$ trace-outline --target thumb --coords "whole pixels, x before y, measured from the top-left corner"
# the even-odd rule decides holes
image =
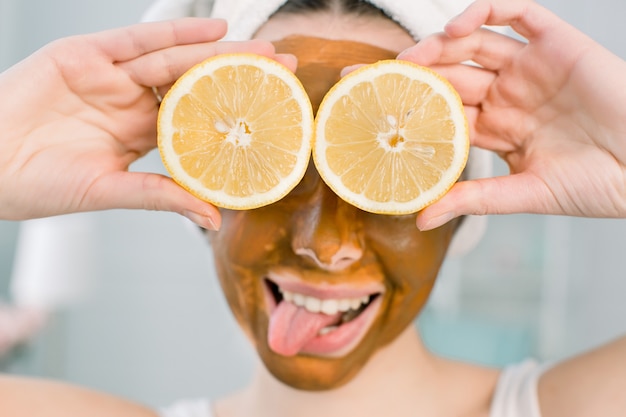
[[[93,187],[92,191],[97,200],[94,209],[111,209],[115,208],[152,210],[176,212],[188,218],[201,227],[211,230],[218,230],[221,224],[221,216],[217,208],[211,204],[197,198],[184,189],[170,178],[159,174],[134,172],[120,172],[102,179]]]
[[[527,174],[517,174],[498,177],[457,182],[449,192],[436,202],[422,210],[417,217],[416,223],[418,228],[423,231],[434,229],[459,216],[466,215],[506,214],[519,213],[547,213],[546,206],[545,190],[535,178]]]

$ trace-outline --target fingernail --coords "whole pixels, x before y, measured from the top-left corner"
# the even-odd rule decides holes
[[[455,23],[459,18],[461,15],[462,14],[457,14],[457,15],[448,20],[446,24],[445,23],[444,28],[450,25]]]
[[[347,66],[342,69],[340,73],[340,76],[343,77],[349,73],[363,66],[363,64],[355,64],[353,65]]]
[[[297,70],[298,64],[298,60],[296,56],[292,54],[282,53],[275,55],[276,60],[280,62],[284,65],[291,69],[293,71]]]
[[[421,227],[418,224],[417,226],[420,231],[426,231],[434,229],[441,226],[455,218],[455,214],[452,212],[447,212],[432,218],[426,222],[426,224]]]
[[[414,48],[412,47],[411,47],[404,50],[398,54],[396,59],[400,60],[404,60],[406,57],[410,55],[410,51]]]
[[[189,211],[185,211],[183,214],[184,216],[199,226],[204,228],[208,230],[217,231],[219,230],[215,222],[211,217],[202,215]]]

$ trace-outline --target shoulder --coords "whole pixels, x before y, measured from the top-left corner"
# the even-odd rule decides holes
[[[539,400],[544,417],[558,417],[562,416],[575,417],[593,416],[614,417],[621,417],[625,415],[626,405],[626,396],[623,391],[626,386],[626,337],[622,337],[609,343],[558,363],[546,370],[539,381],[538,388]]]
[[[28,417],[45,415],[51,417],[83,416],[96,417],[114,416],[125,417],[155,417],[154,411],[141,405],[107,394],[63,382],[25,377],[19,377],[7,375],[0,375],[0,416],[22,417]]]

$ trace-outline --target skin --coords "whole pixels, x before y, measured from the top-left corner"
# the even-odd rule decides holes
[[[357,374],[375,352],[399,336],[413,320],[425,303],[434,283],[456,225],[455,221],[431,232],[421,232],[414,227],[415,216],[391,216],[366,213],[344,202],[327,187],[311,163],[302,183],[280,202],[259,209],[239,212],[222,210],[222,229],[211,237],[220,282],[234,315],[255,346],[266,367],[276,378],[293,387],[306,390],[327,390],[343,385]],[[268,341],[269,318],[274,302],[267,294],[266,278],[276,276],[289,276],[296,286],[305,287],[301,292],[311,295],[321,293],[320,298],[340,298],[332,295],[341,289],[359,291],[365,287],[380,294],[380,306],[373,321],[362,338],[347,352],[324,354],[300,352],[294,356],[281,355],[273,350]],[[299,75],[316,109],[323,95],[339,77],[340,70],[347,65],[393,57],[406,46],[414,44],[414,40],[393,22],[385,19],[376,19],[377,30],[365,29],[363,24],[342,25],[335,22],[328,24],[328,38],[359,39],[360,43],[305,38],[298,41],[283,40],[276,42],[278,51],[297,54],[299,61]],[[319,33],[319,24],[329,21],[320,15],[305,20],[279,17],[270,20],[258,33],[258,37],[274,41],[296,31],[309,35]],[[308,65],[315,65],[314,75],[307,71]],[[325,59],[327,63],[321,66],[317,63]],[[346,59],[346,50],[353,51]]]

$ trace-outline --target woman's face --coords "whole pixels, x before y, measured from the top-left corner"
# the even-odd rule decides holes
[[[303,180],[290,194],[278,202],[263,208],[245,211],[222,210],[223,221],[221,231],[211,234],[216,267],[221,284],[234,315],[255,346],[266,367],[278,379],[295,388],[309,390],[331,389],[349,381],[376,351],[397,337],[413,320],[425,303],[434,283],[455,227],[454,223],[429,232],[419,232],[415,225],[415,215],[401,216],[376,215],[359,210],[340,199],[326,186],[311,163]],[[390,20],[368,19],[369,25],[334,25],[333,38],[360,39],[360,43],[335,42],[309,38],[292,38],[277,43],[277,50],[299,54],[299,75],[316,108],[323,95],[339,77],[339,70],[346,65],[394,57],[397,52],[413,44],[412,38]],[[259,37],[277,41],[272,35],[278,31],[281,38],[294,33],[284,30],[290,19],[271,19],[259,32]],[[320,36],[320,24],[328,24],[328,17],[317,22],[300,18],[296,25],[300,34]],[[346,50],[352,51],[347,59]]]

